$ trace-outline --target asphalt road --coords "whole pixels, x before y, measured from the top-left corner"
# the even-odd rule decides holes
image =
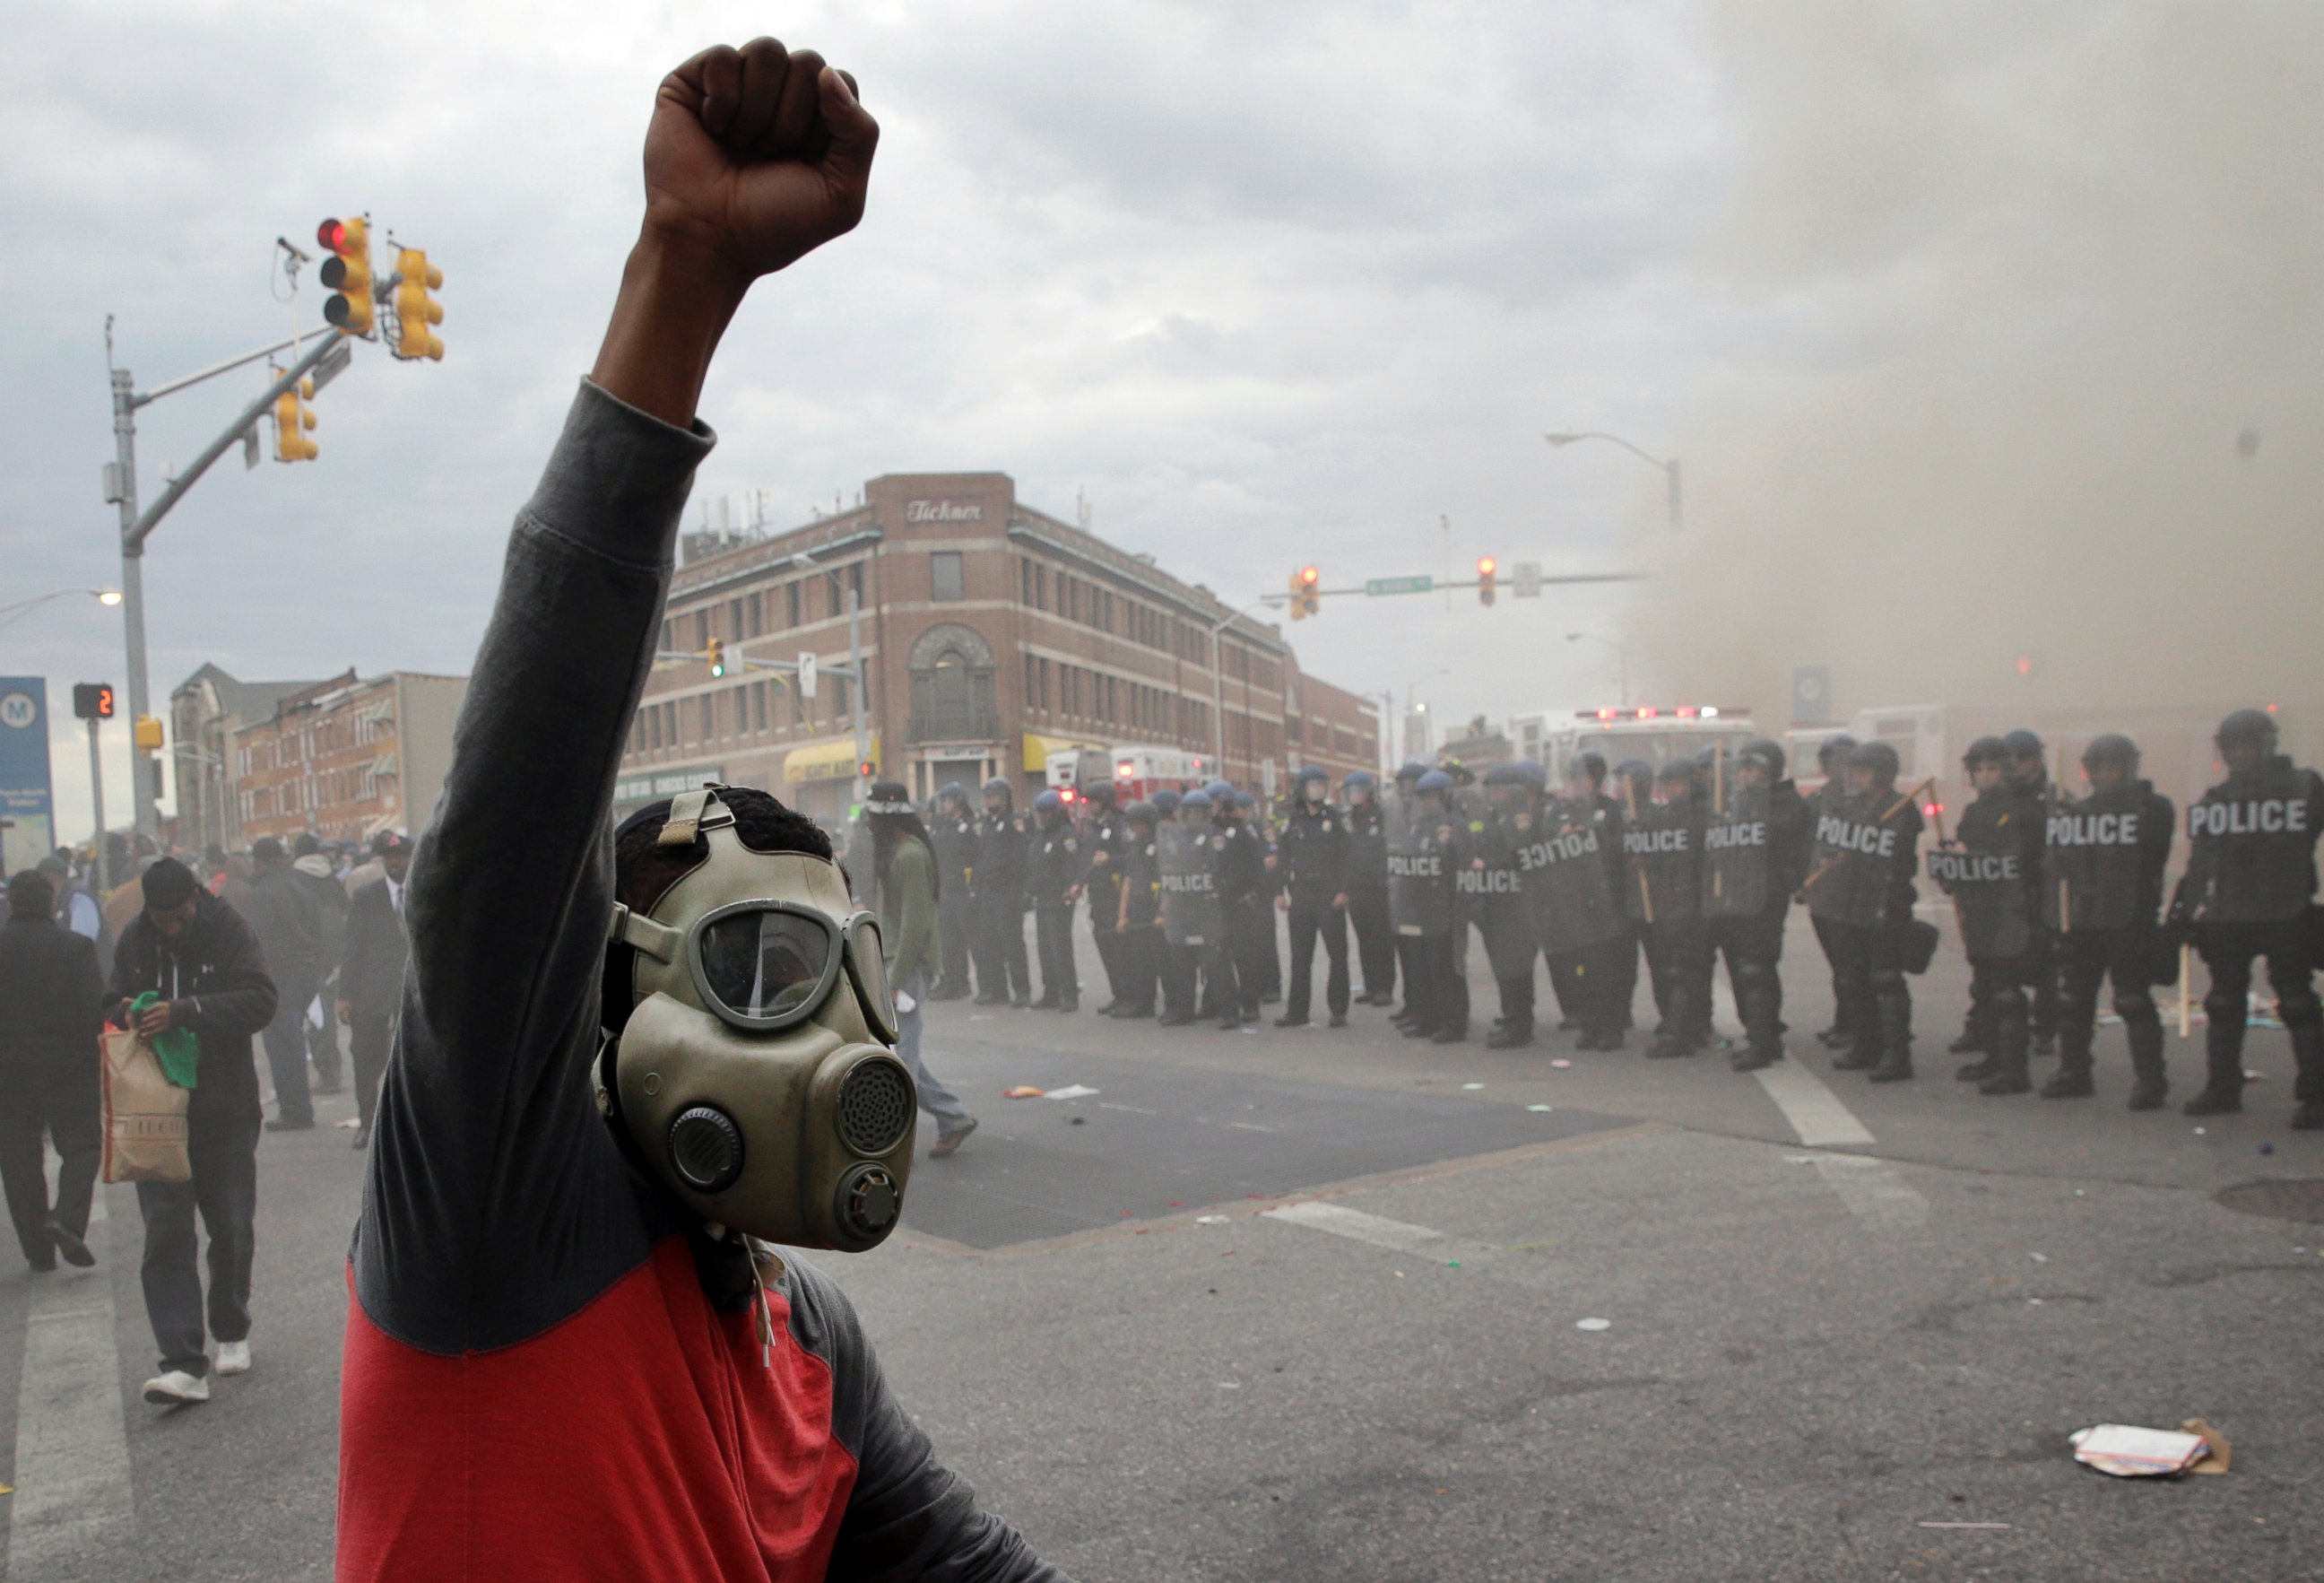
[[[872,1255],[825,1260],[853,1292],[899,1393],[985,1497],[1080,1579],[2311,1578],[2324,1575],[2324,1226],[2233,1211],[2217,1195],[2255,1180],[2324,1179],[2324,1137],[2286,1132],[2292,1070],[2281,1032],[2253,1034],[2248,1114],[2204,1123],[2122,1110],[2128,1078],[2118,1030],[2101,1031],[2098,1101],[1983,1100],[1949,1077],[1965,974],[1950,945],[1918,991],[1922,1081],[1880,1089],[1838,1073],[1803,1035],[1765,1081],[1710,1060],[1574,1054],[1560,1036],[1517,1053],[1409,1044],[1361,1007],[1351,1029],[1226,1033],[946,1004],[932,1009],[929,1057],[984,1123],[960,1156],[916,1169],[904,1232]],[[129,1189],[106,1190],[96,1272],[0,1280],[1,1537],[15,1579],[293,1579],[328,1576],[344,1254],[361,1161],[330,1125],[263,1144],[254,1369],[198,1409],[153,1410],[135,1393],[152,1360],[135,1273],[139,1219]],[[2234,1441],[2226,1477],[2121,1482],[2074,1465],[2065,1435],[2102,1421],[2168,1427],[2200,1415]],[[1797,1030],[1823,1022],[1830,1000],[1812,939],[1795,929],[1786,974]],[[2180,1097],[2194,1088],[2200,1032],[2169,1050]],[[1076,1099],[1001,1099],[1018,1084],[1096,1089]],[[1477,964],[1480,1025],[1494,995]]]

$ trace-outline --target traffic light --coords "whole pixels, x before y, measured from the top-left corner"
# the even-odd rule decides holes
[[[1315,566],[1308,566],[1296,570],[1291,577],[1288,608],[1292,620],[1303,619],[1320,614],[1319,571]]]
[[[714,637],[708,640],[706,656],[711,675],[715,678],[722,678],[727,673],[724,643],[722,639]]]
[[[323,307],[327,321],[349,336],[369,335],[374,326],[373,285],[367,222],[360,218],[348,219],[327,218],[317,228],[318,242],[333,255],[324,262],[319,272],[322,283],[336,293]]]
[[[85,720],[101,720],[113,718],[115,713],[115,694],[111,684],[84,683],[73,685],[73,709],[75,717]]]
[[[442,359],[443,343],[429,328],[442,321],[444,310],[429,293],[443,283],[442,272],[429,263],[424,250],[401,247],[398,254],[398,281],[394,293],[398,329],[394,355],[404,359]]]
[[[314,396],[313,380],[302,378],[298,386],[285,391],[275,400],[274,416],[277,431],[277,461],[289,462],[315,459],[318,455],[318,446],[308,434],[318,426],[316,416],[305,403]]]
[[[868,781],[873,777],[876,767],[872,760],[867,759],[858,762],[857,770],[860,777]]]
[[[1498,563],[1491,555],[1480,558],[1477,563],[1479,601],[1481,606],[1491,606],[1496,601]]]

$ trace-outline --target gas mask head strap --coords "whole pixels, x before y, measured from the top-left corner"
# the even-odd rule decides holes
[[[656,838],[658,847],[688,847],[710,831],[735,824],[733,813],[717,797],[724,787],[713,783],[676,796],[671,802],[669,814]],[[611,943],[628,945],[664,963],[677,960],[683,948],[686,931],[659,922],[617,902],[609,925],[608,939]]]

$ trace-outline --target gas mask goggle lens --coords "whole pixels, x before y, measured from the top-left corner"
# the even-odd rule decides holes
[[[814,908],[770,898],[729,904],[703,916],[691,930],[687,949],[693,980],[705,1005],[729,1024],[747,1032],[782,1031],[813,1016],[835,991],[842,976],[849,980],[865,1018],[886,1042],[897,1038],[896,1016],[876,919],[868,912],[855,913],[840,926]]]
[[[616,908],[611,939],[629,948],[629,1016],[599,1064],[600,1104],[626,1134],[641,1162],[706,1220],[776,1242],[856,1252],[878,1245],[897,1224],[912,1152],[918,1098],[909,1073],[891,1050],[899,1029],[876,918],[855,909],[835,863],[803,852],[758,853],[743,846],[715,790],[676,800],[663,843],[701,847],[706,855],[665,891],[648,915]]]

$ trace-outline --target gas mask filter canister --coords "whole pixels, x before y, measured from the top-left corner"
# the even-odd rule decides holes
[[[703,1219],[775,1243],[852,1252],[875,1247],[897,1225],[913,1151],[918,1097],[908,1071],[892,1051],[897,1021],[876,919],[854,908],[836,864],[806,853],[756,853],[743,844],[715,788],[678,797],[659,838],[666,847],[706,846],[707,856],[668,889],[647,916],[616,906],[610,938],[632,948],[632,1014],[598,1062],[598,1101],[648,1168]]]

